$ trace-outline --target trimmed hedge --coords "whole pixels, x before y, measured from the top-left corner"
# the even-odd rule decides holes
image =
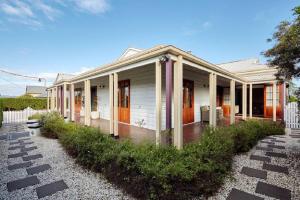
[[[46,109],[47,105],[47,98],[43,98],[25,97],[20,97],[18,98],[0,98],[0,102],[2,105],[2,107],[3,111],[14,110],[22,110],[28,107],[30,107],[33,109],[37,110]]]
[[[77,162],[86,167],[104,174],[107,179],[119,186],[133,196],[140,199],[188,199],[203,195],[206,197],[216,192],[223,182],[225,178],[230,172],[233,156],[238,153],[247,151],[255,145],[258,140],[270,135],[284,134],[284,130],[282,126],[272,122],[251,120],[231,126],[205,130],[201,139],[193,143],[186,145],[182,150],[178,150],[171,146],[163,147],[157,147],[151,144],[136,145],[127,140],[116,140],[107,135],[103,134],[97,129],[74,124],[75,123],[65,123],[58,113],[51,113],[42,117],[43,128],[42,132],[45,136],[59,139],[61,143],[69,154],[76,158]]]

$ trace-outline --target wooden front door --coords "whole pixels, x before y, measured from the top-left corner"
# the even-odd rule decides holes
[[[80,90],[75,90],[75,94],[74,92],[75,98],[75,113],[80,113],[82,100],[82,91]]]
[[[273,116],[273,86],[271,85],[266,85],[268,86],[264,86],[264,117],[267,118],[272,118]],[[280,97],[283,95],[279,95],[282,93],[283,89],[282,90],[282,85],[277,85],[276,92],[276,116],[280,118],[282,117],[282,109],[283,99]]]
[[[121,80],[123,81],[119,81],[118,88],[118,109],[119,115],[118,117],[120,122],[128,123],[129,125],[130,121],[130,80]]]
[[[184,79],[183,82],[183,124],[186,124],[194,122],[194,82],[189,80]]]

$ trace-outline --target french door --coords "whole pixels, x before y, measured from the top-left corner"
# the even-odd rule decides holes
[[[194,122],[194,82],[189,80],[184,79],[183,82],[183,124],[186,124]]]
[[[118,118],[120,122],[128,123],[129,125],[130,121],[130,80],[123,80],[118,82],[118,111],[119,115]]]

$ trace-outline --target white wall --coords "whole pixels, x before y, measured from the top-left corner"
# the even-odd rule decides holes
[[[155,101],[155,69],[154,65],[149,65],[147,66],[141,67],[131,70],[119,73],[119,81],[130,79],[130,124],[135,126],[139,125],[137,123],[144,119],[144,128],[155,129],[156,120]],[[195,122],[200,122],[200,106],[209,105],[209,96],[208,79],[208,75],[205,75],[184,69],[183,78],[194,81],[194,106]],[[109,120],[110,116],[109,109],[109,82],[108,77],[103,77],[103,78],[91,81],[91,86],[98,85],[104,85],[104,88],[98,87],[97,91],[98,103],[98,110],[100,113],[100,118]],[[166,108],[165,95],[165,70],[163,67],[162,80],[162,129],[165,129]],[[172,107],[172,114],[174,110]]]

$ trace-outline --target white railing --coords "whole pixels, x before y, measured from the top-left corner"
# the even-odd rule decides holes
[[[4,111],[3,114],[3,122],[1,123],[22,123],[27,121],[29,117],[35,114],[42,114],[47,112],[47,110],[35,110],[29,107],[25,109],[20,111]]]
[[[297,102],[291,102],[286,105],[284,111],[284,119],[287,128],[300,128],[300,121],[299,123],[300,118],[299,113],[300,115],[299,110]]]

